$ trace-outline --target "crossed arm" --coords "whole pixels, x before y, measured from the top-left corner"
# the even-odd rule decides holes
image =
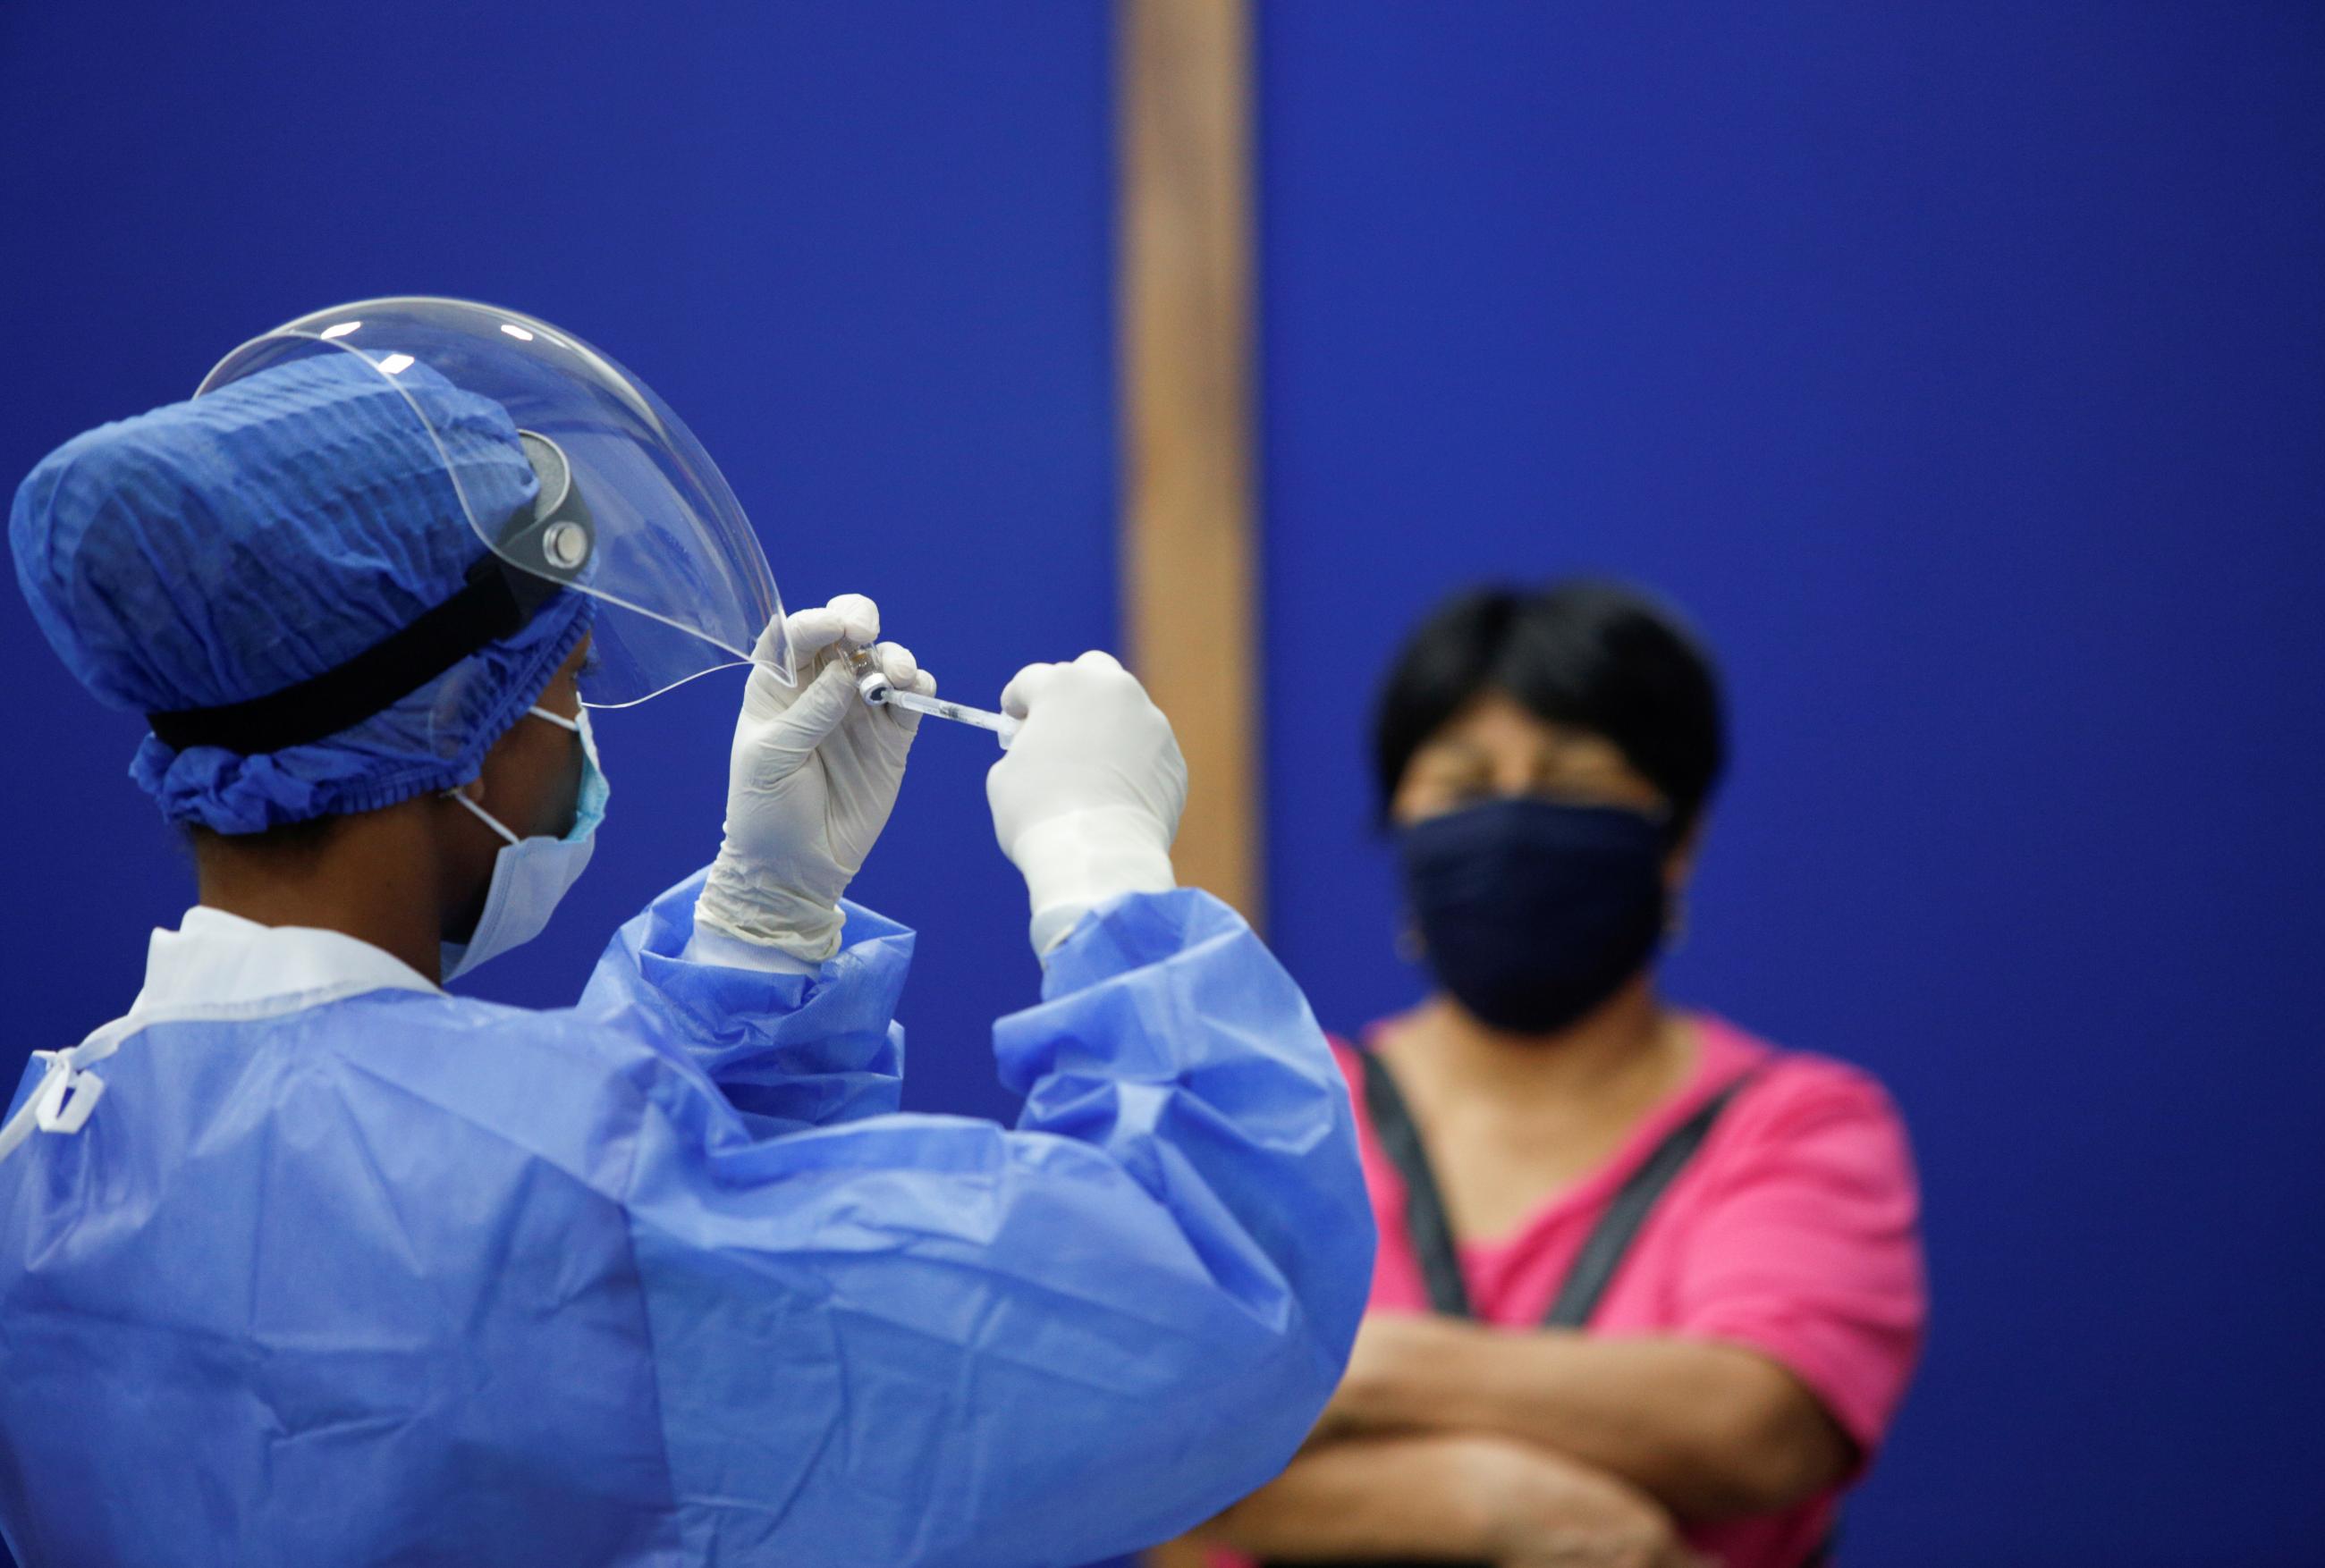
[[[1598,1471],[1519,1442],[1470,1432],[1350,1437],[1306,1451],[1276,1481],[1229,1510],[1203,1530],[1203,1537],[1274,1561],[1404,1557],[1491,1563],[1511,1568],[1689,1568],[1695,1559],[1679,1543],[1667,1516],[1636,1490]]]
[[[1439,1317],[1376,1314],[1366,1320],[1347,1377],[1328,1410],[1320,1434],[1415,1430],[1486,1433],[1543,1448],[1612,1474],[1649,1494],[1681,1519],[1695,1522],[1779,1511],[1815,1496],[1841,1480],[1856,1460],[1852,1442],[1798,1379],[1774,1360],[1740,1345],[1668,1336],[1590,1337],[1563,1330],[1506,1330]]]
[[[1263,1555],[1288,1559],[1415,1553],[1525,1565],[1604,1563],[1663,1568],[1692,1560],[1677,1540],[1677,1525],[1778,1510],[1816,1495],[1842,1478],[1854,1459],[1852,1444],[1813,1396],[1777,1363],[1739,1346],[1666,1337],[1604,1340],[1556,1330],[1508,1331],[1437,1317],[1376,1314],[1366,1320],[1347,1377],[1308,1446],[1281,1479],[1212,1522],[1206,1536]]]

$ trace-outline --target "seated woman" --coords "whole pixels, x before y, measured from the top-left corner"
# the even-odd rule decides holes
[[[1669,1005],[1656,984],[1656,954],[1674,929],[1725,743],[1717,679],[1705,653],[1670,613],[1625,587],[1578,581],[1539,593],[1477,592],[1443,605],[1410,641],[1389,676],[1377,715],[1376,762],[1385,814],[1400,838],[1413,931],[1437,983],[1426,1001],[1337,1050],[1357,1102],[1381,1246],[1366,1321],[1345,1381],[1306,1448],[1283,1477],[1208,1526],[1209,1542],[1265,1558],[1678,1564],[1702,1555],[1737,1568],[1791,1568],[1827,1551],[1841,1493],[1876,1450],[1905,1388],[1922,1339],[1925,1303],[1913,1168],[1899,1116],[1871,1076],[1830,1058],[1777,1049],[1719,1018]]]

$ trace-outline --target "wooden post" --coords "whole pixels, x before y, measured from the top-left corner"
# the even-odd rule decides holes
[[[1190,766],[1192,789],[1174,856],[1181,881],[1215,892],[1258,926],[1263,909],[1260,755],[1256,725],[1256,558],[1250,410],[1252,401],[1249,40],[1245,0],[1118,0],[1119,309],[1124,492],[1121,560],[1123,611],[1133,667],[1174,723]]]

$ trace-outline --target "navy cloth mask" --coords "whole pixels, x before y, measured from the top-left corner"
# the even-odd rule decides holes
[[[1549,1034],[1576,1021],[1605,1001],[1651,957],[1665,927],[1664,828],[1659,818],[1634,809],[1506,798],[1429,818],[1405,828],[1400,839],[1407,897],[1432,970],[1443,987],[1478,1019],[1497,1029],[1520,1034]]]

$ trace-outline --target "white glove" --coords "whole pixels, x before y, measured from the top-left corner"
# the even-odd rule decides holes
[[[932,696],[936,685],[906,649],[878,643],[879,611],[866,596],[844,594],[823,607],[793,613],[783,623],[800,678],[797,687],[786,687],[761,664],[750,675],[733,742],[725,837],[696,908],[697,945],[718,952],[726,938],[772,945],[806,964],[820,964],[838,951],[844,921],[837,902],[889,818],[920,717],[912,713],[866,704],[837,644],[842,638],[871,650],[894,687]]]
[[[1128,891],[1164,891],[1176,885],[1169,856],[1189,788],[1185,763],[1168,720],[1137,681],[1108,653],[1090,650],[1070,664],[1036,664],[1021,670],[1003,692],[1002,707],[1024,721],[1006,756],[988,772],[987,792],[999,845],[1025,878],[1033,913],[1029,933],[1036,954],[1045,956],[1091,908]]]

